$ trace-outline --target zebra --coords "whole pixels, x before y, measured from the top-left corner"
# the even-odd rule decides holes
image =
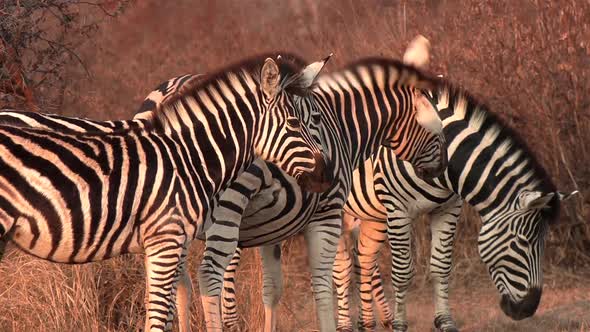
[[[311,109],[304,114],[312,114],[311,132],[319,135],[323,145],[331,146],[330,160],[335,166],[339,164],[346,166],[346,172],[341,174],[339,182],[325,196],[302,192],[299,186],[272,164],[257,161],[234,182],[219,200],[219,205],[213,213],[214,225],[206,231],[206,247],[203,262],[199,268],[199,286],[203,304],[210,304],[210,309],[204,308],[208,330],[220,330],[219,308],[221,289],[231,290],[226,286],[222,287],[224,271],[230,276],[237,263],[233,260],[226,272],[226,268],[238,244],[242,247],[262,246],[261,250],[265,269],[265,281],[269,274],[279,273],[276,261],[280,253],[275,244],[286,238],[303,230],[312,241],[317,227],[326,227],[331,238],[339,229],[339,219],[351,171],[371,150],[382,144],[390,144],[401,157],[408,159],[424,169],[423,176],[432,176],[443,169],[446,158],[440,151],[444,142],[436,130],[438,119],[431,110],[433,105],[426,105],[420,91],[414,89],[414,84],[425,86],[436,83],[414,69],[388,59],[370,59],[365,63],[352,65],[324,82],[324,92],[318,92],[322,85],[322,80],[312,83],[317,87],[304,98],[297,99],[301,104],[300,108]],[[346,105],[332,106],[327,102],[321,110],[317,105],[321,98],[329,98],[331,93],[368,94],[360,89],[364,86],[371,86],[374,98],[386,98],[388,104],[378,107],[368,102],[351,109]],[[372,146],[363,151],[363,144],[352,145],[343,132],[355,132],[356,123],[346,119],[345,115],[355,112],[360,115],[366,111],[376,113],[372,123],[375,130],[381,126],[383,132],[373,137],[374,133],[357,134],[354,141],[373,139]],[[177,82],[188,76],[182,76],[163,83],[149,95],[138,112],[157,108],[158,100],[167,99],[166,95],[182,88]],[[279,297],[280,285],[276,284],[264,289],[265,317],[265,331],[274,330],[277,316],[272,313]],[[327,299],[331,303],[331,296],[318,304],[321,330],[335,330],[335,323],[325,311]],[[315,258],[311,263],[312,271],[323,274],[322,280],[329,280],[331,267],[328,271],[320,265],[325,263]],[[224,319],[235,310],[231,292],[224,294]],[[418,107],[417,118],[436,133],[431,134],[413,124],[414,118],[413,107]],[[311,254],[314,258],[334,255],[334,250]],[[235,316],[222,322],[227,328],[236,323]],[[348,81],[351,86],[333,89],[330,84],[341,84]],[[314,65],[321,69],[329,57]],[[376,80],[374,86],[360,80],[372,79]],[[336,147],[351,147],[352,151],[342,151]],[[421,152],[412,154],[412,146],[418,147]],[[332,132],[331,138],[324,137],[326,132]],[[332,199],[333,193],[337,193],[340,199]],[[324,126],[327,119],[331,125]],[[393,133],[392,128],[401,129]]]
[[[340,230],[342,208],[349,191],[352,171],[381,145],[386,145],[400,156],[422,166],[424,177],[433,176],[443,170],[446,157],[443,152],[444,141],[440,135],[440,122],[419,88],[426,89],[438,82],[413,68],[391,59],[371,58],[353,64],[339,71],[319,78],[313,90],[298,100],[300,108],[311,109],[306,113],[322,117],[317,122],[327,157],[334,166],[334,185],[323,194],[300,193],[298,186],[271,167],[268,174],[261,168],[259,178],[251,177],[254,187],[246,185],[220,199],[220,207],[214,212],[227,217],[215,216],[215,225],[207,231],[207,243],[226,243],[226,250],[211,253],[207,247],[199,271],[199,286],[203,303],[211,303],[210,316],[219,315],[219,305],[224,273],[238,245],[242,247],[260,246],[265,280],[278,281],[273,284],[266,283],[263,291],[265,308],[265,330],[275,330],[276,323],[275,307],[280,296],[280,241],[302,231],[306,238],[317,312],[321,331],[331,331],[337,329],[333,317],[330,275]],[[220,328],[221,320],[210,318],[207,325],[212,330]],[[214,246],[217,251],[221,244]],[[224,309],[232,309],[229,304]],[[412,152],[415,147],[419,152]]]
[[[304,92],[309,75],[300,65],[267,54],[246,60],[223,69],[197,84],[189,85],[180,93],[162,103],[158,113],[146,120],[114,121],[104,122],[23,112],[0,112],[0,235],[12,241],[25,252],[51,261],[74,264],[102,260],[128,253],[145,253],[147,294],[145,331],[170,329],[175,310],[176,292],[180,298],[187,289],[186,253],[191,240],[207,228],[203,221],[211,215],[216,197],[221,196],[229,184],[253,162],[255,156],[274,162],[287,172],[306,190],[320,190],[330,181],[322,151],[298,118],[302,111],[294,103],[294,92]]]
[[[229,233],[238,231],[238,220],[243,213],[245,219],[239,226],[239,237],[240,246],[248,247],[253,245],[250,241],[255,240],[259,243],[271,243],[271,246],[262,246],[261,255],[263,259],[264,281],[263,299],[265,304],[265,331],[274,330],[276,325],[276,314],[274,309],[281,295],[282,289],[282,281],[280,267],[280,244],[274,244],[277,232],[284,232],[285,225],[289,226],[288,231],[298,231],[301,227],[295,227],[303,223],[288,218],[289,222],[285,222],[285,215],[300,211],[302,205],[307,206],[308,202],[301,197],[295,187],[284,181],[282,187],[272,180],[267,171],[266,180],[256,184],[252,187],[244,186],[248,191],[248,196],[238,208],[232,203],[233,210],[227,209],[227,213],[234,214],[227,218],[236,220],[235,225],[230,229],[224,229],[220,226],[218,230],[210,229],[208,236],[222,238]],[[225,272],[222,298],[223,302],[223,324],[230,329],[235,328],[237,323],[237,309],[235,295],[235,271],[239,263],[241,248],[238,247]],[[418,66],[422,66],[429,56],[429,42],[423,36],[419,36],[410,45],[404,57],[405,62]],[[271,220],[275,231],[262,231],[260,227],[269,227],[260,220]],[[164,87],[177,88],[176,78],[160,86]],[[150,94],[158,98],[165,89],[159,88]],[[234,250],[235,245],[224,251],[223,255],[229,260],[229,253]],[[201,276],[200,286],[209,278]],[[146,100],[148,105],[155,105],[154,100]],[[232,202],[239,201],[235,196],[230,196]],[[314,134],[314,123],[309,126]],[[262,189],[261,183],[266,183],[266,187]],[[258,174],[265,174],[260,169]],[[261,233],[265,237],[261,241]],[[282,219],[280,223],[275,220]],[[222,278],[218,273],[217,278]]]
[[[504,313],[516,321],[534,315],[541,297],[542,281],[542,259],[546,234],[559,215],[560,203],[575,194],[558,192],[547,173],[521,139],[492,112],[463,89],[448,84],[433,92],[430,99],[436,105],[444,125],[444,132],[448,145],[449,164],[444,174],[433,180],[421,180],[410,165],[398,159],[386,149],[382,149],[358,169],[353,178],[364,180],[355,182],[344,211],[350,215],[346,223],[356,239],[352,258],[347,253],[345,241],[341,241],[335,265],[341,267],[341,273],[333,276],[339,294],[347,295],[350,279],[352,261],[355,260],[360,306],[359,330],[370,329],[375,326],[371,305],[374,296],[385,325],[392,325],[394,331],[406,331],[408,327],[405,307],[406,293],[414,274],[411,246],[412,221],[424,212],[430,214],[432,235],[430,269],[435,295],[435,327],[442,331],[458,331],[448,305],[448,289],[456,227],[463,202],[470,204],[480,214],[482,225],[478,239],[479,256],[487,266],[490,276],[501,296],[500,306]],[[382,243],[388,240],[392,256],[392,279],[395,292],[395,312],[392,313],[384,296],[376,256]],[[339,307],[339,329],[352,330],[348,311],[348,300],[343,298]],[[362,222],[351,221],[352,216],[360,218]]]

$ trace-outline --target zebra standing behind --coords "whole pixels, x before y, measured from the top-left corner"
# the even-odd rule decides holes
[[[277,163],[302,184],[318,190],[327,182],[325,163],[318,147],[309,134],[306,127],[300,125],[290,88],[300,84],[300,69],[287,62],[259,56],[227,68],[195,85],[163,104],[159,113],[148,121],[97,122],[80,119],[19,113],[0,126],[0,236],[6,236],[23,250],[40,258],[63,263],[82,263],[106,259],[126,253],[145,253],[146,276],[148,300],[145,330],[165,330],[171,327],[175,307],[174,303],[177,283],[186,281],[185,255],[189,244],[204,227],[203,220],[211,214],[211,203],[253,160],[256,155]],[[20,128],[32,119],[40,125],[35,128]],[[97,128],[101,131],[77,132],[76,128]],[[68,128],[63,131],[47,129]]]
[[[274,273],[280,273],[280,264],[274,244],[304,229],[309,232],[309,224],[313,222],[313,216],[320,208],[340,216],[342,200],[334,202],[328,197],[302,192],[300,186],[272,164],[257,161],[236,180],[220,198],[218,207],[213,214],[214,224],[207,232],[207,246],[199,272],[199,284],[203,303],[210,303],[211,309],[206,311],[208,331],[221,329],[219,318],[214,316],[219,315],[219,297],[222,287],[224,269],[219,267],[227,266],[238,243],[244,247],[264,245],[261,249],[264,263],[265,280]],[[411,84],[420,78],[421,74],[392,60],[391,68],[375,68],[381,86],[375,87],[373,93],[388,100],[386,105],[365,104],[349,110],[344,104],[326,114],[339,126],[347,114],[375,113],[372,124],[377,131],[381,125],[385,137],[373,137],[375,145],[387,144],[393,146],[402,158],[406,158],[425,170],[424,175],[443,171],[446,155],[440,153],[442,143],[438,134],[431,134],[426,130],[412,123],[416,119],[433,130],[441,126],[431,106]],[[150,94],[138,112],[139,116],[146,110],[157,109],[157,104],[184,87],[179,82],[203,77],[184,75],[163,83]],[[265,311],[265,331],[274,330],[276,322],[274,308],[280,296],[280,284],[265,285],[264,295]],[[308,103],[312,100],[300,101],[307,103],[300,107],[312,109],[304,114],[311,115],[312,134],[321,135],[318,139],[325,143],[321,118],[323,112]],[[321,330],[334,330],[324,326],[331,323],[335,327],[333,317],[320,310]],[[326,126],[337,135],[342,135],[342,131],[354,132],[355,123],[349,123],[346,127]],[[340,164],[346,165],[351,162],[333,151],[331,161],[338,160]],[[318,62],[307,67],[319,71],[327,59],[323,63]],[[235,312],[235,305],[230,306],[226,300],[224,304],[224,315],[228,309]],[[227,326],[235,323],[235,316],[223,321]],[[372,131],[368,138],[357,134],[356,141],[371,139]],[[352,148],[353,156],[363,152],[353,152],[364,144],[360,143]],[[317,259],[311,270],[318,272]],[[363,68],[355,68],[350,71],[355,75],[355,70],[362,72]],[[334,138],[331,146],[338,146]],[[345,142],[346,138],[340,136],[339,140]],[[339,183],[332,191],[338,191]],[[303,95],[309,96],[314,89]],[[374,118],[383,119],[381,124]],[[351,82],[361,83],[354,78]],[[310,250],[317,244],[315,240]],[[352,94],[357,90],[346,91]],[[271,279],[281,281],[280,277]],[[318,218],[317,223],[323,222]]]
[[[307,114],[318,115],[318,125],[326,155],[334,167],[335,184],[322,195],[296,195],[300,188],[269,167],[274,179],[279,181],[280,185],[247,197],[245,201],[239,199],[240,191],[227,197],[227,202],[233,203],[226,210],[227,221],[219,222],[220,218],[216,218],[216,226],[226,225],[225,231],[215,231],[213,226],[207,233],[207,243],[213,240],[227,244],[227,250],[209,255],[206,250],[205,257],[210,256],[212,261],[205,260],[199,271],[201,294],[218,294],[222,287],[223,273],[238,243],[244,247],[261,246],[265,285],[264,292],[265,313],[272,314],[280,296],[280,241],[303,230],[306,238],[317,312],[321,331],[332,331],[336,329],[333,310],[331,271],[340,233],[342,208],[350,190],[352,171],[382,145],[387,146],[404,159],[408,159],[423,169],[423,176],[432,176],[443,171],[446,160],[444,141],[440,135],[440,122],[430,103],[425,99],[420,89],[427,89],[438,84],[438,80],[427,77],[413,68],[390,59],[368,59],[351,65],[339,71],[319,78],[312,90],[296,101],[300,108],[309,109]],[[274,330],[276,315],[266,316],[265,331]],[[224,196],[217,211],[222,211]],[[212,309],[210,313],[219,314],[218,310]]]
[[[463,201],[471,205],[483,219],[478,239],[479,252],[501,297],[500,305],[504,313],[514,319],[519,320],[533,315],[540,301],[542,285],[542,260],[547,232],[559,215],[560,202],[575,193],[565,194],[558,192],[546,172],[519,137],[484,106],[462,89],[449,84],[435,90],[430,100],[438,107],[444,126],[444,133],[448,143],[449,165],[444,175],[434,180],[426,181],[417,177],[413,168],[384,149],[364,164],[355,175],[355,179],[364,179],[355,184],[344,211],[363,220],[352,227],[361,228],[352,233],[358,235],[355,250],[361,305],[359,327],[365,329],[375,327],[371,300],[376,297],[379,311],[385,323],[392,322],[394,331],[406,331],[408,326],[406,315],[406,293],[414,274],[411,244],[412,221],[425,212],[430,214],[432,235],[430,267],[435,297],[435,326],[442,331],[458,331],[448,305],[448,288],[456,226]],[[392,314],[384,298],[376,257],[381,246],[388,238],[392,259],[392,281],[396,293],[395,310]],[[339,319],[343,330],[351,328],[347,306],[339,308]],[[340,274],[334,278],[340,293],[347,294],[349,279]],[[344,250],[339,250],[336,266],[351,266],[351,259]],[[350,269],[341,272],[351,274]]]

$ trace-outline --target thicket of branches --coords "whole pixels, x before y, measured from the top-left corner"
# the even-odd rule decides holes
[[[39,107],[58,107],[62,104],[63,93],[67,80],[64,74],[66,66],[74,62],[83,67],[87,75],[90,75],[82,59],[77,55],[76,50],[83,44],[91,39],[101,23],[121,13],[128,3],[128,0],[104,0],[90,1],[68,0],[5,0],[0,2],[0,107],[26,108],[35,110]]]

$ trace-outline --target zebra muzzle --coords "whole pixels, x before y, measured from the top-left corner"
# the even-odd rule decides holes
[[[441,152],[436,161],[430,163],[426,166],[419,166],[415,168],[416,175],[420,178],[424,180],[432,179],[441,176],[445,171],[448,165],[448,158],[447,151],[446,147],[442,149],[441,148]]]
[[[500,302],[500,306],[504,313],[508,316],[514,320],[521,320],[533,316],[537,309],[541,298],[542,292],[541,288],[536,288],[536,287],[528,290],[527,294],[521,301],[517,302],[513,302],[508,295],[503,295]]]
[[[332,170],[328,168],[325,161],[325,157],[321,154],[317,153],[314,154],[315,166],[313,172],[304,173],[298,178],[297,183],[301,186],[303,190],[318,193],[323,192],[327,190],[332,186],[333,182],[333,174]]]

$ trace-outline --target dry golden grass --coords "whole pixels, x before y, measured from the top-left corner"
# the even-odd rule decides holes
[[[432,72],[445,74],[452,81],[460,83],[479,96],[510,125],[519,131],[562,190],[580,189],[581,195],[564,205],[560,224],[551,230],[547,255],[547,280],[540,309],[535,318],[513,323],[499,311],[497,295],[480,262],[475,245],[480,219],[467,207],[459,228],[452,285],[451,304],[460,327],[467,331],[590,331],[590,224],[590,144],[590,3],[586,1],[477,1],[431,0],[411,1],[375,0],[359,2],[330,0],[182,1],[148,1],[136,2],[126,13],[102,26],[95,38],[78,51],[93,76],[87,79],[83,70],[74,64],[67,69],[64,95],[56,96],[41,88],[37,92],[47,111],[104,119],[129,118],[149,91],[162,81],[179,74],[205,72],[246,56],[271,50],[289,50],[312,60],[336,53],[326,69],[331,70],[361,56],[378,55],[399,58],[408,42],[419,32],[429,38],[433,47]],[[144,288],[142,258],[130,256],[81,266],[58,265],[38,260],[11,250],[0,264],[3,281],[0,285],[0,331],[128,331],[142,329]],[[295,239],[284,256],[285,292],[280,306],[279,330],[284,331],[309,331],[317,328],[304,247],[300,239]],[[427,220],[420,220],[415,229],[418,277],[410,294],[410,331],[428,331],[432,325],[432,297],[426,274],[430,243]],[[258,256],[250,251],[244,260],[238,276],[238,297],[243,329],[257,331],[263,323]],[[193,330],[203,331],[200,301],[195,291],[191,314]],[[190,260],[191,271],[195,271],[203,244],[195,243]]]

